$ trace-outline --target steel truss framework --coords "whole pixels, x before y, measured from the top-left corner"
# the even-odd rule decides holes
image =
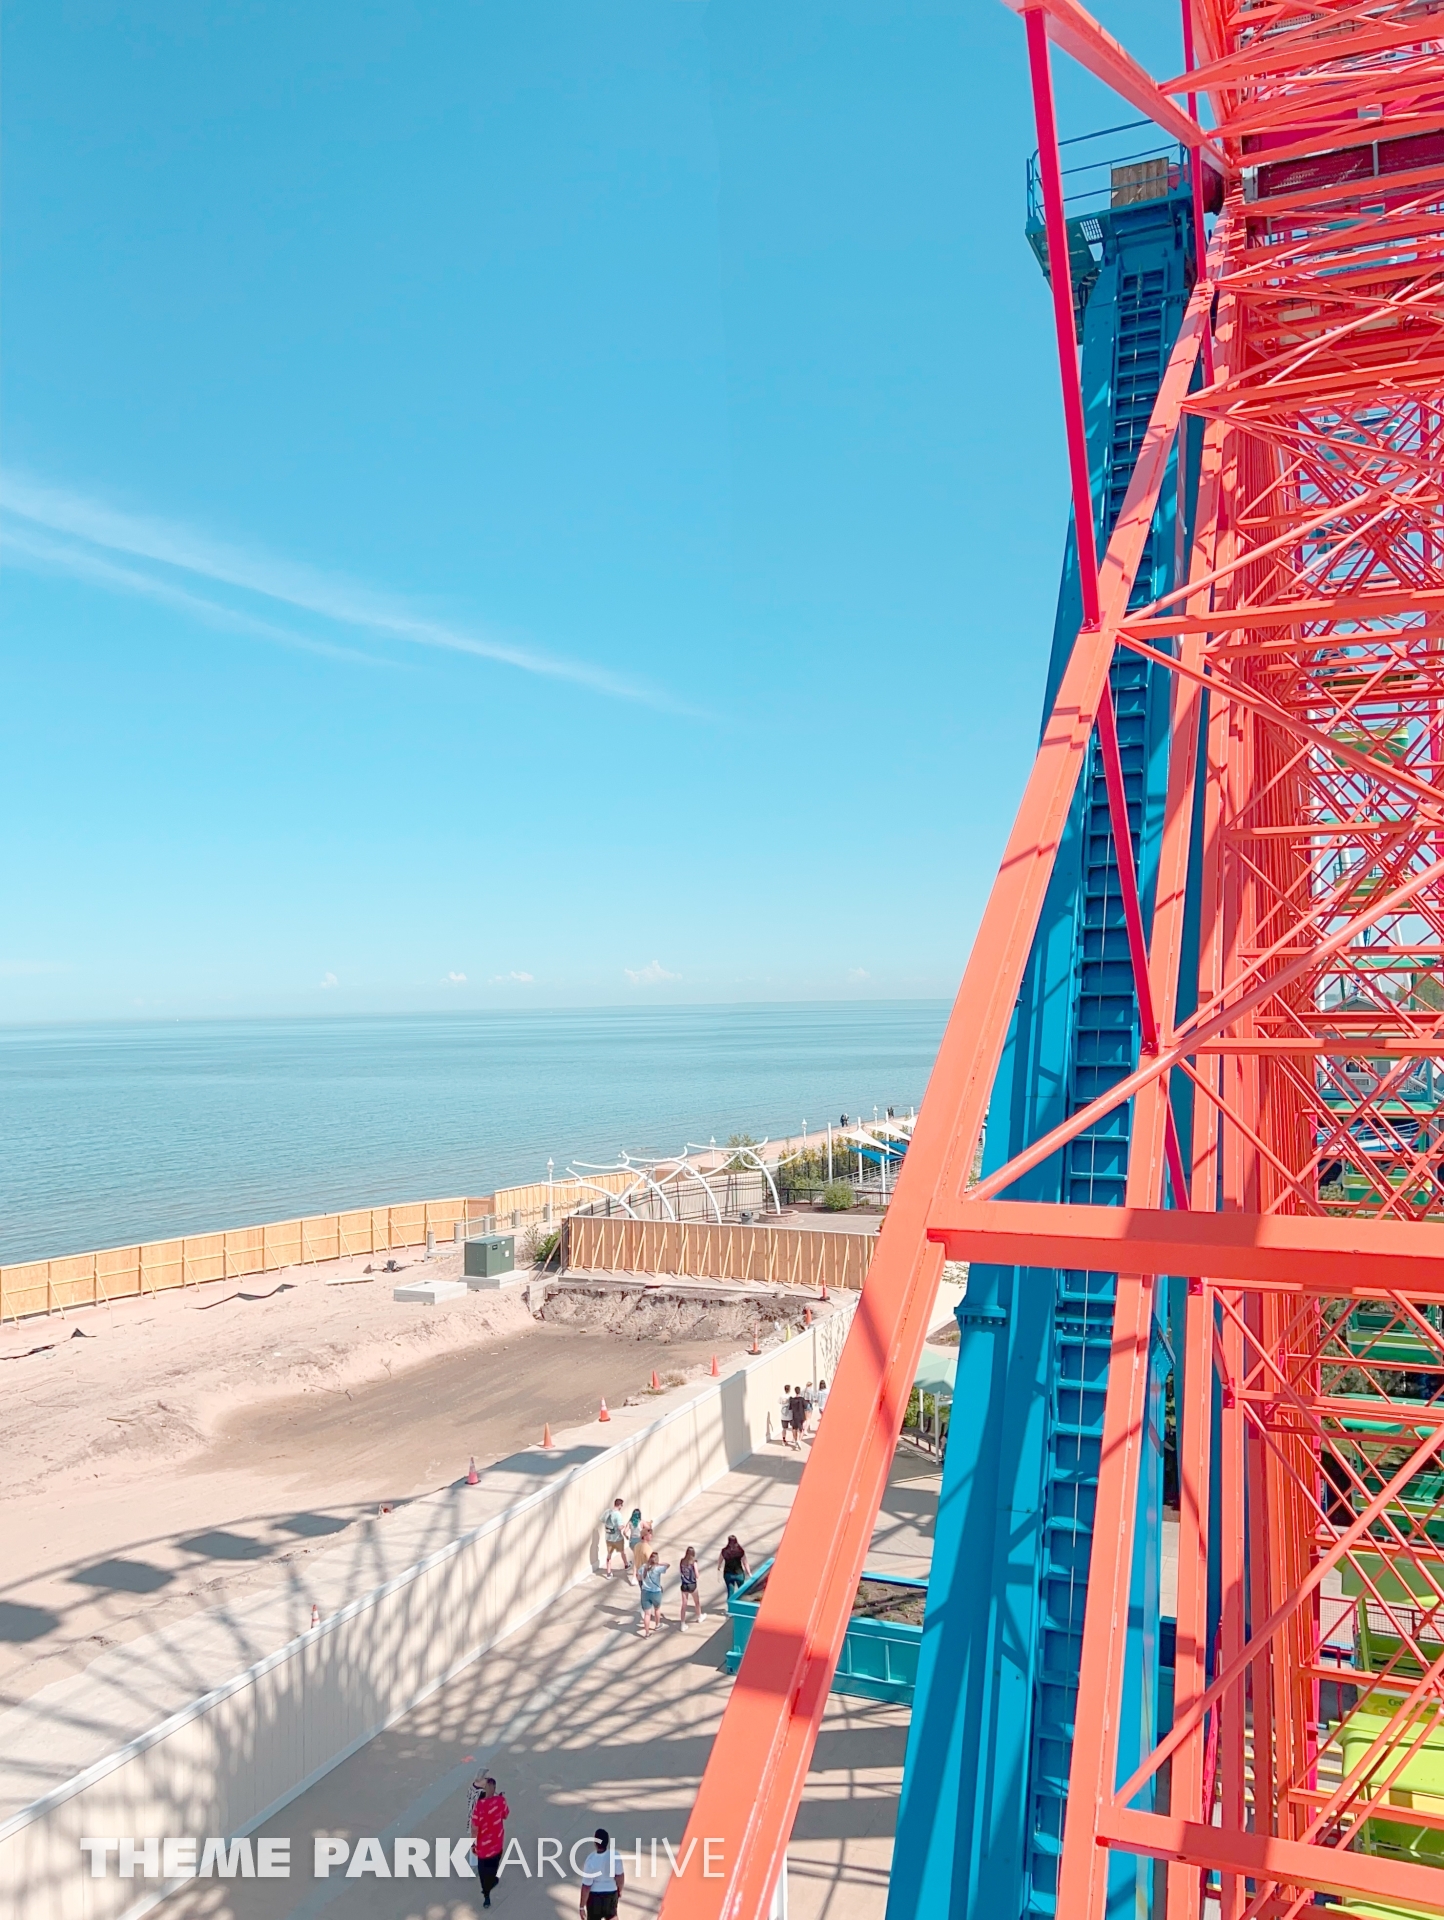
[[[1190,70],[1160,88],[1071,0],[1025,4],[1051,258],[1067,257],[1046,41],[1074,55],[1223,173],[1224,204],[1107,551],[1095,562],[1070,292],[1061,273],[1054,285],[1085,612],[963,981],[833,1391],[687,1831],[723,1842],[721,1879],[674,1881],[665,1914],[763,1916],[775,1887],[945,1257],[1116,1273],[1116,1304],[1058,1901],[1068,1920],[1103,1920],[1110,1849],[1166,1862],[1169,1920],[1217,1906],[1226,1920],[1295,1916],[1322,1891],[1362,1911],[1444,1912],[1444,1798],[1412,1792],[1413,1765],[1444,1718],[1444,1228],[1444,1115],[1402,1099],[1420,1063],[1444,1059],[1444,14],[1440,0],[1194,0],[1184,31]],[[995,1076],[1065,819],[1096,729],[1106,769],[1117,759],[1107,675],[1119,646],[1167,668],[1173,687],[1167,803],[1152,916],[1128,901],[1141,1042],[1134,1070],[985,1180],[969,1185]],[[1190,1276],[1177,1402],[1181,1527],[1174,1723],[1127,1780],[1119,1779],[1120,1706],[1158,1275]],[[1125,1102],[1132,1103],[1126,1205],[1110,1208],[1008,1201],[1012,1183]],[[1141,609],[1129,601],[1182,421],[1203,422],[1196,532],[1185,585]],[[1387,1651],[1342,1687],[1324,1597],[1344,1587]],[[1184,916],[1191,861],[1202,886],[1197,936]],[[1179,1014],[1179,980],[1197,970],[1197,1006]]]

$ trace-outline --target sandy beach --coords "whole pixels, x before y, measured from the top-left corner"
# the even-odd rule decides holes
[[[654,1368],[665,1385],[697,1373],[739,1345],[704,1311],[638,1317],[636,1333],[533,1319],[522,1289],[475,1293],[432,1307],[394,1301],[398,1279],[456,1277],[460,1254],[448,1248],[430,1261],[402,1256],[403,1273],[366,1273],[364,1257],[194,1288],[7,1328],[0,1338],[0,1446],[7,1465],[7,1548],[0,1597],[0,1703],[14,1702],[86,1664],[107,1647],[285,1576],[285,1569],[385,1503],[398,1503],[456,1482],[473,1456],[482,1465],[539,1440],[545,1421],[558,1429],[594,1419],[603,1396],[616,1405],[647,1390]]]

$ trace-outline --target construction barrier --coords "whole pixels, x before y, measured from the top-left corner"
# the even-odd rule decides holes
[[[565,1222],[563,1247],[564,1267],[704,1278],[860,1291],[877,1243],[877,1235],[709,1222],[669,1222],[641,1221],[576,1214]]]
[[[545,1181],[496,1191],[487,1205],[487,1211],[494,1216],[496,1231],[556,1223],[579,1208],[598,1203],[606,1193],[619,1194],[635,1184],[636,1175],[628,1170],[596,1174],[585,1184],[570,1180]]]
[[[785,1380],[833,1377],[852,1314],[847,1308],[823,1316],[805,1333],[746,1363],[642,1429],[448,1543],[93,1764],[0,1823],[0,1912],[9,1920],[115,1920],[162,1889],[159,1882],[89,1876],[79,1842],[83,1836],[241,1836],[255,1831],[317,1780],[573,1586],[600,1563],[599,1518],[620,1486],[646,1490],[649,1508],[662,1523],[765,1444]]]
[[[596,1185],[618,1192],[631,1182],[630,1174],[597,1175],[597,1184],[586,1189],[576,1182],[540,1183],[500,1190],[493,1194],[379,1206],[163,1240],[0,1267],[0,1324],[7,1320],[108,1303],[175,1288],[246,1277],[296,1265],[424,1245],[429,1231],[441,1242],[453,1238],[458,1221],[464,1233],[532,1226],[580,1206],[597,1200]]]

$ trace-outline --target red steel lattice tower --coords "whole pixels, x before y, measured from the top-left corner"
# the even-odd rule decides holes
[[[1158,87],[1072,0],[1024,3],[1052,258],[1066,257],[1047,41],[1082,61],[1222,175],[1222,209],[1108,551],[1096,563],[1068,289],[1054,288],[1084,587],[1084,617],[964,978],[841,1367],[687,1832],[723,1840],[721,1878],[673,1882],[664,1914],[759,1920],[774,1890],[945,1256],[1119,1276],[1057,1911],[1072,1920],[1103,1920],[1110,1850],[1164,1861],[1169,1919],[1284,1920],[1326,1895],[1360,1914],[1444,1910],[1444,963],[1444,0],[1194,0],[1184,28],[1190,70]],[[1006,1032],[1070,802],[1095,733],[1111,766],[1108,670],[1119,646],[1166,667],[1173,685],[1167,808],[1152,912],[1128,903],[1142,1042],[1133,1072],[981,1183],[970,1179]],[[1176,1692],[1172,1727],[1126,1781],[1120,1778],[1119,1725],[1157,1276],[1191,1278],[1177,1403],[1180,1517]],[[1126,1205],[1097,1207],[1009,1200],[1012,1183],[1125,1101],[1132,1102]],[[1185,585],[1149,606],[1129,601],[1182,422],[1203,423],[1198,502]],[[1197,970],[1197,1006],[1180,1014],[1180,980]],[[1191,1089],[1191,1128],[1177,1126],[1183,1087]]]

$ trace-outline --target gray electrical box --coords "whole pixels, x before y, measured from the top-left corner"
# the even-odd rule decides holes
[[[464,1248],[464,1274],[467,1279],[490,1280],[511,1273],[515,1270],[515,1238],[509,1234],[492,1234],[466,1240]]]

